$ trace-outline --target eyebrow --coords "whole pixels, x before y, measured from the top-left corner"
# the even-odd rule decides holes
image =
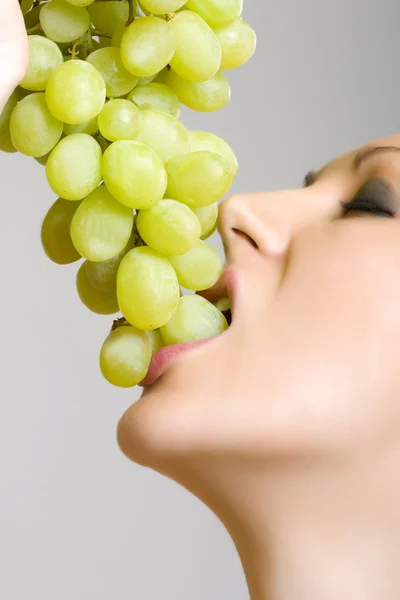
[[[388,152],[392,153],[396,152],[400,153],[400,147],[396,146],[369,146],[358,151],[353,160],[352,167],[356,173],[366,161],[378,154]],[[320,177],[316,171],[310,171],[305,177],[303,187],[308,187],[315,183]]]

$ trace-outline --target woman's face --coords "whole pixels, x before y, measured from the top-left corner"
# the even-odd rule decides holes
[[[229,464],[230,459],[257,460],[280,455],[357,456],[369,448],[394,442],[400,423],[400,134],[355,150],[333,161],[315,174],[316,180],[304,188],[231,197],[221,205],[220,230],[226,250],[228,277],[207,295],[211,301],[227,295],[233,296],[233,318],[231,328],[221,336],[177,358],[158,381],[126,413],[119,424],[118,440],[123,451],[134,461],[169,475],[203,469],[211,482],[216,464]],[[342,201],[353,203],[346,210],[341,206]]]

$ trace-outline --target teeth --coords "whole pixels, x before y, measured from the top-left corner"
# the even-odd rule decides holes
[[[227,298],[223,298],[214,303],[215,307],[222,312],[223,312],[227,311],[231,309],[231,301],[230,299],[226,297]]]

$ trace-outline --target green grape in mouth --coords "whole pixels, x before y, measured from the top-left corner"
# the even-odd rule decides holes
[[[170,321],[160,329],[163,340],[166,345],[178,344],[198,341],[216,336],[224,332],[228,327],[228,323],[222,312],[217,309],[214,305],[198,295],[187,295],[180,298],[178,307]]]

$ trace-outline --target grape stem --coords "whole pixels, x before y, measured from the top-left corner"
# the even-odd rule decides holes
[[[92,29],[91,31],[91,35],[95,37],[102,37],[111,39],[112,37],[112,35],[108,34],[96,29]]]
[[[126,24],[128,26],[135,21],[135,15],[134,4],[134,0],[128,0],[129,4],[129,15]]]
[[[111,331],[115,331],[117,329],[122,326],[128,326],[130,325],[128,321],[123,317],[122,317],[113,321],[112,328],[111,326]]]
[[[79,39],[75,41],[73,45],[68,51],[71,55],[71,59],[73,60],[77,59],[76,58],[79,54],[78,46],[82,44],[84,42],[84,38],[79,38]]]
[[[177,13],[171,12],[173,13],[167,13],[166,16],[166,21],[168,22],[175,18],[176,14]]]
[[[37,33],[43,33],[42,27],[41,27],[40,23],[37,23],[36,25],[32,27],[27,29],[27,34],[30,35]]]

